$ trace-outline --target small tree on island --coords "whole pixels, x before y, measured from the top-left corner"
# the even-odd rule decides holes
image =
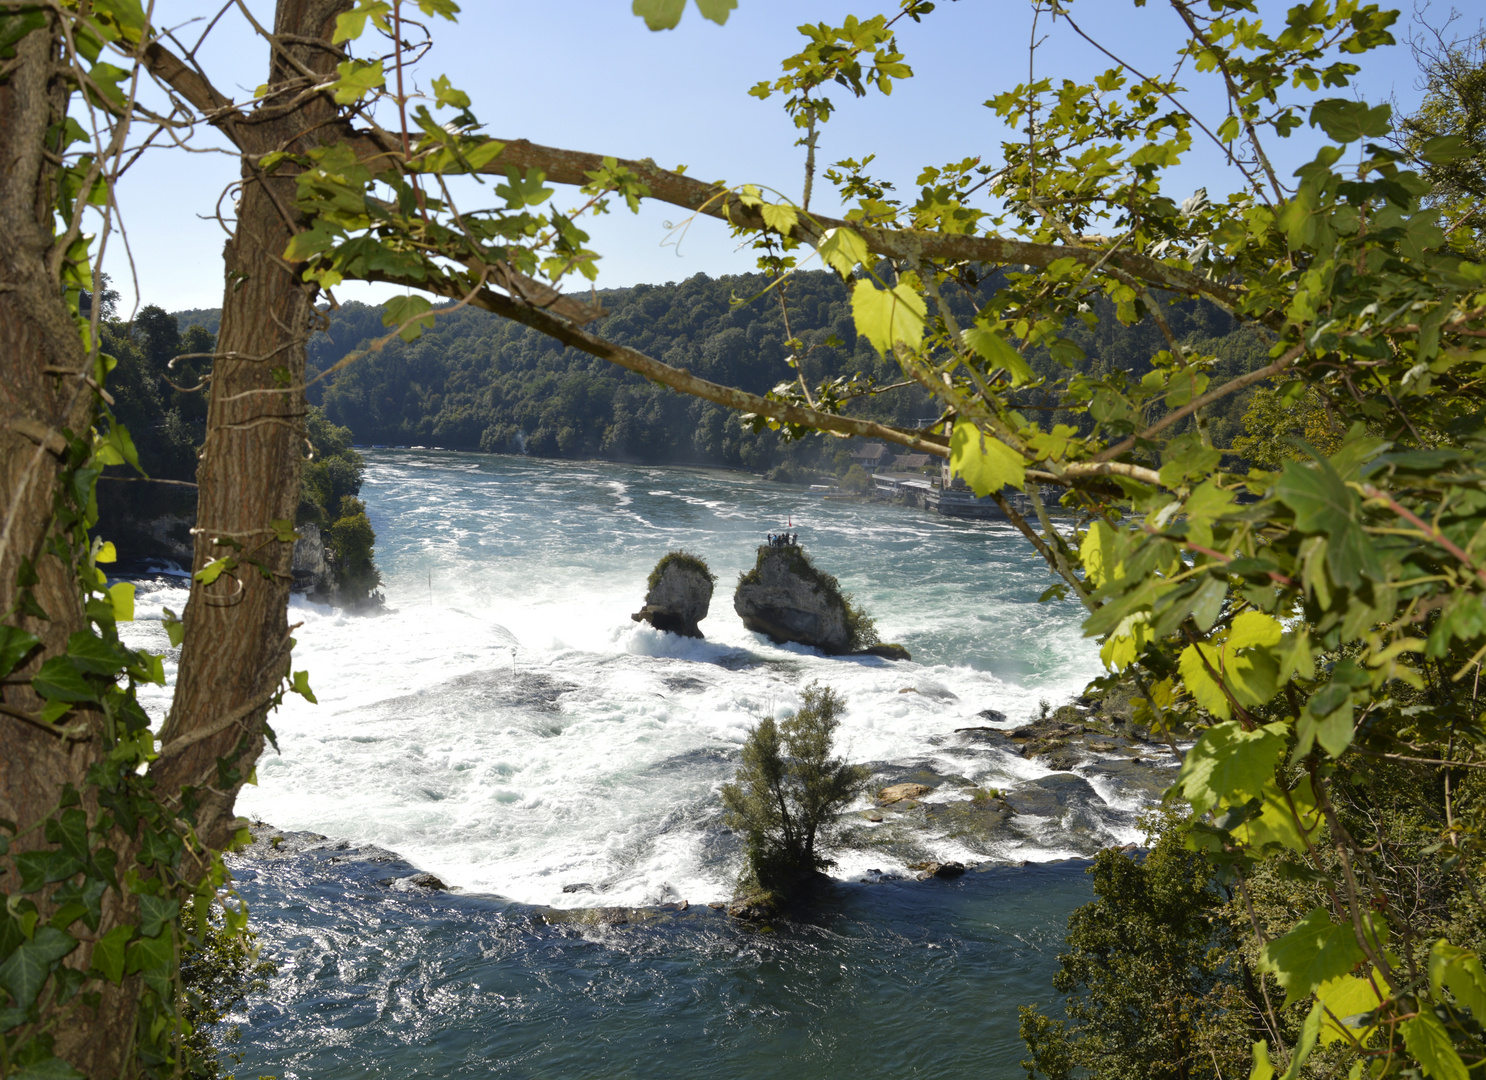
[[[867,769],[831,756],[833,737],[845,707],[844,699],[831,687],[813,683],[804,690],[802,705],[793,717],[777,724],[773,717],[762,718],[746,740],[735,781],[722,789],[727,824],[743,833],[747,858],[744,881],[781,900],[798,890],[813,873],[834,864],[822,854],[837,815],[861,792],[869,774]]]

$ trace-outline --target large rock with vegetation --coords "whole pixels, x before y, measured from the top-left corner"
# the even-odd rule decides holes
[[[647,581],[648,589],[642,609],[631,616],[633,620],[647,622],[656,629],[694,638],[704,638],[698,624],[708,614],[716,577],[702,559],[682,551],[673,551],[664,556],[654,567]]]
[[[835,577],[818,569],[799,546],[760,546],[754,568],[741,575],[734,596],[735,610],[749,630],[765,634],[778,643],[793,642],[810,646],[832,655],[878,648],[879,642],[872,619],[853,604],[850,596],[843,593]]]

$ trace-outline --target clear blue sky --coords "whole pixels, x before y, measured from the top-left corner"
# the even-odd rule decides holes
[[[804,155],[777,96],[763,103],[745,93],[756,82],[778,76],[780,59],[798,50],[797,24],[896,10],[880,1],[741,0],[725,27],[703,20],[693,6],[675,31],[650,32],[624,0],[466,0],[459,26],[436,22],[436,48],[420,69],[424,81],[443,71],[470,94],[490,135],[687,166],[692,176],[769,185],[799,199]],[[1026,79],[1031,10],[1028,0],[944,0],[921,24],[900,21],[900,46],[917,75],[899,84],[891,97],[854,100],[844,88],[832,94],[839,111],[820,137],[821,162],[876,152],[881,173],[908,194],[921,167],[977,155],[995,163],[1005,131],[982,102]],[[148,154],[129,172],[120,191],[142,299],[173,310],[220,305],[222,228],[208,217],[238,170],[231,156],[166,148]],[[600,287],[747,271],[754,263],[717,221],[696,220],[679,246],[662,246],[676,209],[647,203],[638,217],[619,208],[590,230],[603,257]],[[1072,7],[1083,29],[1147,74],[1169,71],[1180,36],[1176,16],[1159,0],[1137,9],[1131,0],[1087,0]],[[200,55],[221,89],[242,101],[267,71],[266,47],[230,12]],[[1407,109],[1418,99],[1408,48],[1401,45],[1364,56],[1356,92],[1373,102],[1394,98]],[[1043,18],[1047,38],[1037,55],[1037,76],[1088,78],[1110,64],[1062,25],[1050,26]],[[1171,181],[1171,193],[1180,199],[1203,184],[1216,196],[1233,188],[1214,154],[1203,151]],[[198,4],[159,0],[156,19],[193,41]],[[1191,106],[1208,116],[1222,113],[1211,78],[1188,71]],[[1317,135],[1308,127],[1294,135],[1281,150],[1286,173],[1315,153]],[[127,311],[135,298],[129,267],[113,245],[109,268]],[[817,182],[813,208],[830,214],[836,208],[831,190]],[[338,296],[374,300],[389,291],[343,286]],[[1260,3],[1268,18],[1281,18],[1288,3]],[[249,4],[268,23],[273,5],[261,1]],[[573,204],[572,189],[559,189],[559,204]],[[1406,18],[1394,36],[1407,35]]]

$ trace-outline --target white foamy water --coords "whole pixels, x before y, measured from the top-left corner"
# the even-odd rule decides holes
[[[737,842],[721,828],[718,789],[731,778],[747,728],[765,713],[787,716],[812,679],[834,686],[848,701],[837,750],[857,762],[928,762],[978,783],[1003,787],[1047,774],[1045,766],[992,752],[970,761],[947,750],[954,728],[984,724],[978,712],[993,708],[1020,723],[1044,697],[1056,704],[1077,693],[1099,669],[1095,648],[1081,637],[1076,605],[1035,603],[1049,575],[1009,526],[947,520],[902,507],[829,501],[739,474],[421,451],[371,451],[364,496],[376,530],[387,605],[378,617],[350,616],[295,598],[295,669],[308,668],[319,706],[292,697],[272,719],[282,753],[265,755],[239,809],[286,829],[305,829],[390,847],[451,884],[532,903],[627,905],[730,896],[738,868]],[[835,576],[877,620],[882,639],[907,645],[914,662],[829,658],[747,632],[731,608],[732,587],[764,536],[789,522],[819,566]],[[719,580],[701,642],[663,634],[632,621],[656,559],[678,546],[706,558]],[[142,583],[131,641],[163,650],[160,608],[184,604],[183,582],[163,577]],[[1051,858],[1070,854],[1046,828],[1008,844],[1005,858]],[[883,855],[847,852],[836,873],[885,868]],[[157,716],[169,700],[163,692],[146,700]],[[941,858],[971,857],[946,840]],[[1116,804],[1121,796],[1102,780],[1099,793]],[[1116,826],[1111,839],[1134,838]]]

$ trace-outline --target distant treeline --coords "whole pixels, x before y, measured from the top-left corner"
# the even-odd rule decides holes
[[[309,390],[332,423],[349,428],[358,444],[419,445],[554,457],[719,465],[761,470],[783,463],[844,472],[848,464],[841,440],[813,438],[791,446],[772,433],[747,431],[730,410],[678,394],[515,323],[475,309],[444,313],[412,344],[395,340]],[[883,359],[855,332],[847,288],[832,273],[804,272],[790,278],[786,294],[789,334],[779,299],[762,274],[710,278],[700,273],[681,282],[603,291],[597,297],[610,314],[589,327],[602,336],[708,379],[759,393],[797,377],[784,344],[792,334],[807,346],[800,366],[809,384],[861,372],[886,384],[903,380],[895,361]],[[1222,356],[1214,381],[1264,363],[1264,348],[1250,331],[1235,331],[1231,317],[1205,302],[1182,301],[1168,308],[1168,320],[1183,345]],[[1167,345],[1149,321],[1127,328],[1115,320],[1113,306],[1099,303],[1095,327],[1074,323],[1069,334],[1091,359],[1091,375],[1120,368],[1138,379],[1149,369],[1148,358]],[[327,312],[328,328],[309,343],[309,367],[312,376],[387,333],[379,307],[353,302]],[[916,385],[853,403],[853,414],[900,423],[936,416],[940,408]],[[973,292],[951,291],[951,304],[966,322],[1000,282],[992,273]],[[1214,439],[1224,447],[1241,431],[1239,400],[1230,400],[1227,414],[1212,416]],[[176,313],[182,333],[196,325],[215,333],[219,312],[207,309]],[[1051,359],[1034,355],[1032,366],[1052,371]]]

